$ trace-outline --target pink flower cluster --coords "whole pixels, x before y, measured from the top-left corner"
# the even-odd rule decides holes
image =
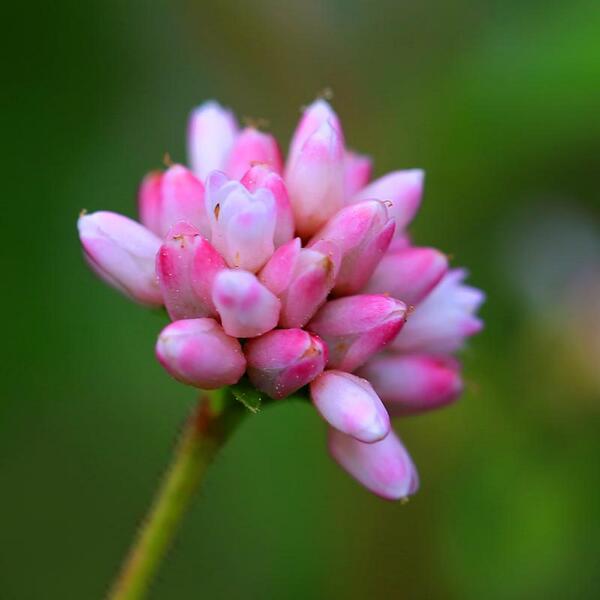
[[[292,139],[285,165],[275,138],[250,126],[240,131],[233,115],[214,102],[205,103],[191,114],[188,140],[191,169],[178,165],[145,176],[139,191],[140,224],[110,211],[85,214],[79,220],[80,237],[89,265],[100,277],[138,302],[155,308],[164,305],[172,321],[160,334],[155,351],[160,362],[173,377],[189,385],[209,390],[237,383],[245,374],[257,389],[274,399],[282,399],[308,385],[314,406],[329,425],[329,449],[335,460],[368,489],[388,499],[400,499],[417,491],[418,477],[411,459],[390,425],[389,415],[404,415],[433,409],[455,400],[462,390],[460,365],[451,355],[483,325],[475,315],[484,294],[464,284],[464,270],[449,270],[447,257],[436,249],[413,246],[405,230],[420,205],[424,174],[419,170],[396,171],[370,182],[371,160],[347,149],[339,119],[325,100],[317,100],[305,110]]]

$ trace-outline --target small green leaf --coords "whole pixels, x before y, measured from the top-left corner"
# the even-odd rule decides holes
[[[263,399],[261,393],[247,380],[244,379],[230,387],[231,392],[235,398],[245,406],[249,410],[253,413],[259,413]]]

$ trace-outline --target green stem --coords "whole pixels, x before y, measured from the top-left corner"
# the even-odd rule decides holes
[[[209,465],[220,448],[228,438],[246,411],[238,402],[217,393],[212,397],[207,394],[201,398],[197,407],[187,420],[176,448],[172,462],[166,474],[149,513],[141,528],[118,577],[108,596],[108,600],[137,600],[143,598],[170,545],[178,528]]]

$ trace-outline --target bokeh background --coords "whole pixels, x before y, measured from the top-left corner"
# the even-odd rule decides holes
[[[329,85],[351,146],[374,156],[377,176],[395,168],[424,167],[428,173],[424,206],[412,229],[416,242],[439,246],[471,270],[471,282],[487,291],[486,329],[463,354],[469,391],[453,408],[396,423],[422,474],[422,491],[406,506],[372,498],[326,457],[323,425],[308,405],[282,404],[248,420],[217,461],[154,588],[152,598],[503,599],[594,599],[599,596],[600,478],[600,199],[600,12],[595,0],[450,2],[271,0],[203,2],[68,1],[10,5],[5,13],[2,109],[3,195],[3,371],[0,410],[0,599],[5,600],[93,599],[102,598],[166,464],[177,429],[194,402],[194,392],[168,378],[153,358],[153,344],[163,318],[138,308],[93,278],[82,261],[74,225],[80,209],[108,209],[135,215],[135,189],[144,172],[161,165],[164,152],[185,161],[185,125],[190,108],[214,96],[242,116],[262,117],[286,145],[302,106]]]

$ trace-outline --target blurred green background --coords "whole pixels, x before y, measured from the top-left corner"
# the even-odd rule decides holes
[[[284,403],[248,420],[213,469],[153,590],[152,598],[502,599],[599,598],[600,420],[600,343],[588,338],[583,353],[581,336],[600,336],[600,298],[586,291],[574,305],[565,292],[575,270],[600,259],[578,244],[577,228],[565,242],[560,210],[572,213],[597,236],[600,229],[598,178],[600,163],[600,12],[596,1],[547,2],[506,0],[485,2],[317,0],[188,2],[92,1],[10,5],[5,12],[2,127],[4,143],[3,249],[5,337],[3,391],[0,406],[0,596],[1,600],[101,599],[167,462],[176,431],[195,400],[193,391],[168,378],[153,357],[153,345],[163,319],[133,305],[95,279],[82,262],[74,224],[80,209],[108,209],[135,215],[135,186],[146,171],[160,166],[164,152],[184,161],[186,118],[191,107],[215,97],[242,116],[265,117],[285,146],[303,105],[329,85],[350,145],[374,156],[377,176],[397,167],[427,169],[425,204],[412,229],[416,243],[437,245],[471,270],[471,282],[489,293],[483,313],[487,328],[463,354],[469,391],[451,408],[396,424],[420,469],[422,491],[406,506],[373,498],[336,467],[325,454],[324,427],[310,406]],[[559,208],[558,226],[535,242],[538,262],[530,263],[529,232],[547,217],[551,206]],[[532,304],[524,288],[566,258],[568,264]],[[580,314],[589,315],[581,327],[574,324]]]

